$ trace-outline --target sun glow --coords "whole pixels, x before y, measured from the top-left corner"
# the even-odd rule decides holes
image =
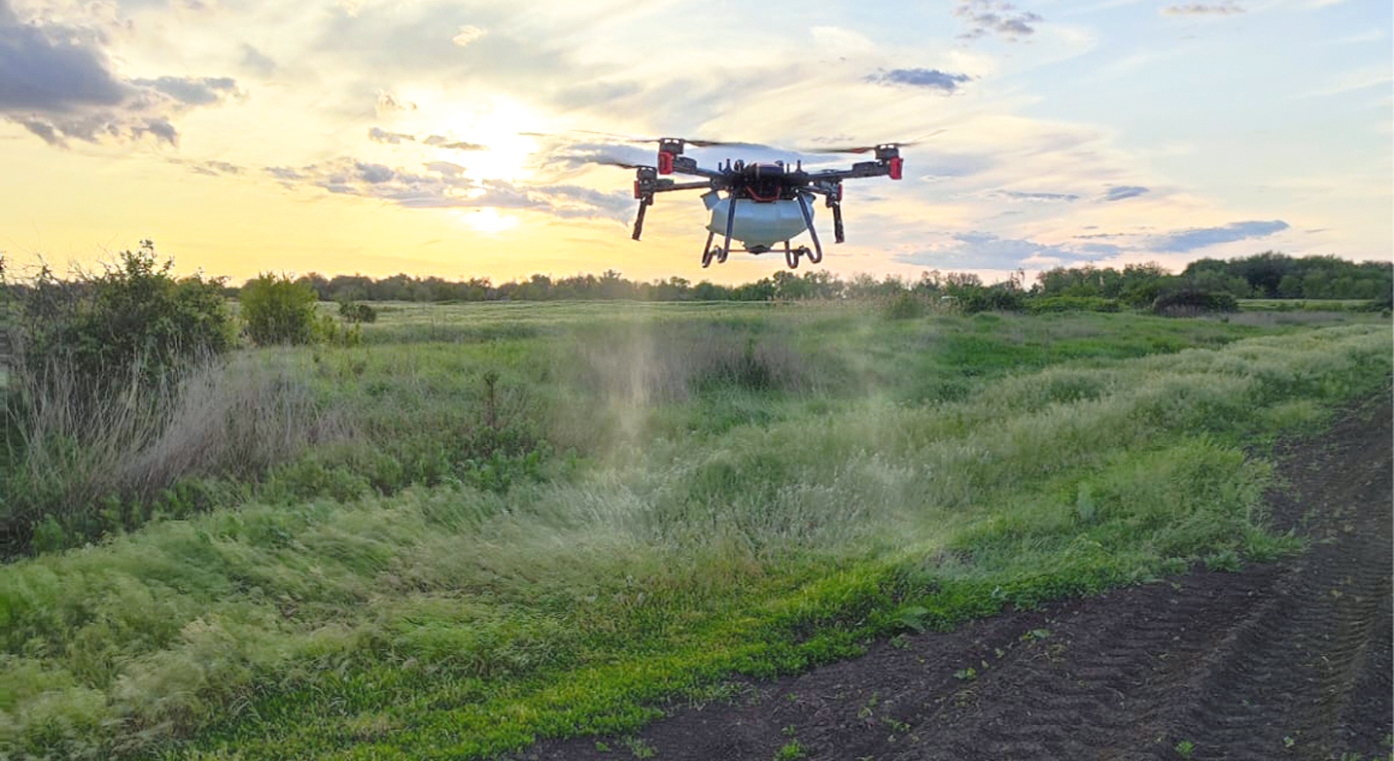
[[[487,233],[496,233],[513,228],[519,224],[519,220],[516,215],[501,213],[498,209],[491,207],[482,207],[469,210],[460,210],[453,212],[455,217],[476,232]]]
[[[536,139],[523,133],[535,128],[541,118],[529,108],[513,101],[496,96],[491,98],[484,108],[454,111],[446,120],[458,141],[470,147],[456,150],[443,146],[453,156],[449,159],[464,166],[466,175],[476,179],[501,179],[511,181],[526,180],[534,173],[527,160],[539,147]],[[470,149],[477,145],[484,149]]]

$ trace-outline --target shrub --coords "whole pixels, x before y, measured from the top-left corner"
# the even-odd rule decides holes
[[[887,317],[893,320],[912,319],[924,316],[929,310],[929,305],[924,297],[911,292],[902,292],[891,299],[887,309]]]
[[[12,289],[18,295],[14,329],[19,366],[31,374],[43,374],[56,362],[71,368],[73,380],[99,394],[110,382],[122,382],[133,373],[148,381],[162,381],[193,361],[224,352],[234,344],[233,322],[222,294],[222,281],[194,276],[177,281],[170,275],[173,259],[158,263],[152,241],[144,240],[137,251],[120,253],[118,263],[99,276],[83,275],[71,282],[59,281],[46,267],[32,283]]]
[[[371,305],[349,301],[344,301],[340,303],[339,313],[342,320],[353,323],[374,323],[377,318],[377,312]]]
[[[267,273],[247,282],[240,291],[241,313],[250,339],[259,345],[278,344],[305,344],[313,342],[319,332],[315,308],[318,298],[314,289],[306,283],[293,281],[288,277]]]
[[[1152,304],[1151,308],[1154,313],[1175,316],[1216,312],[1237,312],[1239,308],[1236,298],[1228,293],[1192,288],[1184,288],[1160,295]]]
[[[965,314],[972,314],[985,311],[1007,311],[1018,312],[1023,310],[1025,305],[1023,295],[1020,290],[1000,284],[989,286],[967,284],[950,287],[949,291]]]

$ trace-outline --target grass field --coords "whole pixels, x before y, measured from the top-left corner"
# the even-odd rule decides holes
[[[871,640],[906,630],[947,627],[1003,609],[1155,579],[1199,563],[1224,569],[1294,550],[1296,539],[1267,531],[1259,496],[1275,484],[1264,452],[1275,436],[1319,429],[1335,406],[1390,390],[1390,323],[1377,315],[1334,313],[1306,321],[1167,319],[1136,314],[944,315],[898,320],[867,304],[557,304],[387,305],[357,347],[248,350],[216,368],[168,429],[133,456],[147,471],[187,453],[175,484],[139,504],[112,498],[111,510],[144,513],[144,527],[85,547],[44,552],[0,567],[0,754],[16,758],[341,759],[489,758],[545,736],[628,732],[657,715],[663,700],[721,700],[733,675],[768,677],[855,654]]]

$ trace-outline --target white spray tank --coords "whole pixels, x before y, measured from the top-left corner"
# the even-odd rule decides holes
[[[798,200],[779,200],[767,202],[759,202],[749,199],[738,199],[731,229],[733,239],[744,243],[748,248],[757,246],[768,248],[777,243],[791,239],[808,229]],[[701,197],[711,216],[706,228],[720,237],[725,235],[731,199],[712,190]],[[804,194],[811,219],[813,212],[812,195]]]

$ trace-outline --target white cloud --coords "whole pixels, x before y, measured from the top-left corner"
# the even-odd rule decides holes
[[[459,26],[459,31],[451,38],[451,42],[458,46],[463,47],[468,45],[484,36],[487,32],[483,29],[477,26],[467,24]]]

